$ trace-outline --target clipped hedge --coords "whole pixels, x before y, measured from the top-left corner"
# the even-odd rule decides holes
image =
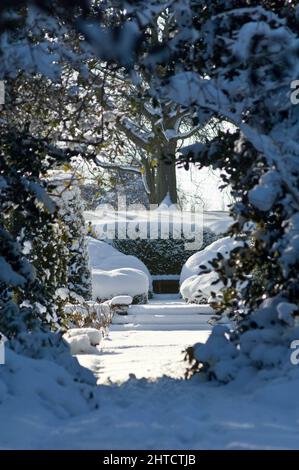
[[[169,239],[158,239],[154,240],[150,239],[138,239],[134,240],[130,239],[117,239],[113,240],[113,246],[118,250],[127,255],[133,255],[139,258],[147,267],[152,275],[157,275],[162,274],[166,275],[171,274],[180,274],[182,267],[189,257],[199,250],[186,250],[185,243],[189,241],[183,238],[179,239],[175,239],[170,235]],[[203,249],[216,240],[218,236],[208,228],[204,228],[203,233],[203,243],[201,249]]]

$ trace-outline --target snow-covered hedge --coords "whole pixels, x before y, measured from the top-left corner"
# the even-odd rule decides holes
[[[114,240],[113,244],[117,249],[126,254],[138,256],[148,268],[152,275],[164,274],[179,274],[184,264],[190,256],[190,254],[194,254],[195,251],[186,250],[186,241],[184,238],[178,239],[174,239],[171,234],[170,234],[168,239],[139,239],[135,240],[127,239]],[[204,248],[211,243],[217,238],[217,235],[207,228],[204,228],[203,233],[203,242],[202,247]]]
[[[100,269],[110,271],[108,270],[123,268],[129,268],[136,269],[143,272],[148,278],[149,286],[149,290],[152,291],[152,278],[150,273],[147,267],[138,257],[129,255],[125,255],[109,244],[91,237],[88,237],[88,247],[90,262],[91,269]]]
[[[243,242],[238,241],[231,237],[225,237],[215,241],[203,250],[192,255],[183,266],[180,278],[180,293],[185,300],[192,303],[198,303],[207,302],[210,298],[213,291],[219,298],[219,296],[224,284],[220,281],[219,276],[215,271],[206,272],[212,268],[210,263],[211,261],[221,255],[224,259],[228,259],[232,250],[243,245]]]
[[[224,287],[222,282],[219,279],[219,275],[213,271],[205,274],[196,275],[192,276],[184,281],[180,288],[180,292],[184,300],[189,303],[204,303],[208,302],[213,291],[216,295],[216,298],[220,296],[221,289]]]
[[[120,252],[115,248],[107,243],[95,239],[90,237],[88,240],[89,254],[92,272],[92,296],[95,301],[103,302],[116,296],[127,295],[133,297],[133,303],[146,302],[148,297],[148,293],[152,291],[152,281],[150,273],[144,263],[134,256],[128,256]]]
[[[116,296],[129,295],[136,301],[136,297],[141,298],[143,302],[146,302],[149,288],[148,277],[140,270],[129,268],[121,268],[107,271],[99,269],[93,269],[92,274],[93,296],[94,300],[103,301],[110,299]]]
[[[100,206],[93,212],[85,212],[85,219],[98,239],[105,240],[120,252],[129,256],[135,256],[144,263],[152,275],[167,275],[180,274],[182,266],[191,255],[197,251],[185,245],[191,244],[194,239],[194,232],[198,237],[202,234],[202,249],[218,238],[222,232],[226,232],[232,221],[226,212],[211,212],[203,214],[203,221],[198,213],[198,220],[194,217],[194,213],[181,211],[174,205],[161,204],[158,208],[150,211],[142,210],[113,211]],[[139,268],[139,266],[131,266]]]

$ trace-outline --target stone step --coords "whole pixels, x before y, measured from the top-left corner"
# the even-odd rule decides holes
[[[188,315],[192,314],[199,315],[212,315],[214,312],[212,308],[208,305],[204,304],[201,305],[197,304],[185,304],[181,302],[174,302],[167,304],[156,303],[151,303],[144,305],[131,305],[128,311],[128,315],[143,315],[150,314],[157,315]]]
[[[193,331],[210,331],[212,327],[208,324],[190,323],[178,323],[170,325],[169,324],[157,323],[146,324],[136,323],[129,323],[127,324],[114,324],[110,325],[109,329],[111,332],[116,331]]]
[[[195,324],[199,325],[206,324],[211,317],[211,315],[191,314],[186,313],[182,314],[168,314],[170,313],[164,314],[159,313],[155,314],[141,313],[143,314],[117,315],[114,316],[112,322],[114,324],[126,324],[130,323],[151,324],[165,324],[169,325],[182,324]]]

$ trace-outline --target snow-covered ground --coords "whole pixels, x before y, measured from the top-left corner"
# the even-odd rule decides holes
[[[225,386],[200,382],[198,376],[190,381],[182,380],[185,365],[182,361],[184,348],[198,341],[205,341],[209,334],[209,327],[206,322],[211,312],[205,305],[187,306],[173,296],[166,297],[158,296],[147,306],[132,306],[130,313],[121,323],[116,318],[108,337],[99,344],[96,354],[86,354],[78,356],[81,363],[93,370],[98,379],[98,385],[93,392],[94,396],[93,403],[98,403],[98,407],[86,406],[79,392],[79,387],[73,389],[63,369],[44,361],[25,359],[18,363],[15,353],[9,363],[13,371],[7,389],[0,388],[0,417],[2,424],[0,434],[0,448],[51,449],[292,449],[299,448],[299,405],[298,401],[299,379],[298,369],[294,366],[286,377],[278,378],[275,372],[268,382],[259,375],[247,376],[238,381]],[[186,313],[185,328],[181,326],[182,317]]]
[[[200,384],[196,380],[187,382],[166,377],[162,377],[154,382],[132,378],[121,385],[108,385],[99,387],[100,408],[95,412],[72,418],[66,421],[57,421],[54,425],[40,424],[39,430],[44,437],[40,436],[36,444],[43,448],[100,449],[245,449],[299,449],[299,410],[297,397],[299,382],[293,383],[293,388],[289,388],[285,382],[262,386],[259,381],[248,386],[232,385],[220,387],[210,384]]]
[[[104,339],[100,346],[100,355],[78,355],[79,362],[86,367],[94,371],[100,384],[106,384],[111,381],[115,383],[124,383],[133,373],[138,379],[145,378],[151,380],[158,379],[164,375],[178,379],[183,377],[186,369],[182,352],[189,346],[199,341],[205,342],[212,328],[207,322],[211,316],[212,310],[207,306],[198,306],[187,305],[175,295],[159,295],[147,305],[132,305],[129,309],[129,315],[125,316],[118,315],[114,318],[108,337]]]

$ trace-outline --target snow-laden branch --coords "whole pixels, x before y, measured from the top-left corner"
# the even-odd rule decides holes
[[[139,147],[141,147],[145,151],[148,147],[149,143],[149,139],[147,139],[144,135],[139,132],[137,132],[133,122],[127,118],[125,117],[126,118],[117,119],[115,123],[116,127],[121,131],[133,142]]]
[[[141,168],[138,168],[127,165],[122,165],[120,164],[103,162],[97,155],[94,160],[96,164],[100,167],[105,169],[116,170],[124,172],[129,172],[137,174],[141,174]]]
[[[294,156],[281,151],[279,147],[280,144],[274,140],[273,136],[264,134],[259,129],[255,129],[244,121],[242,115],[243,108],[241,104],[236,112],[231,111],[233,104],[214,80],[201,78],[199,75],[192,72],[182,72],[173,77],[170,82],[170,86],[165,96],[174,100],[185,107],[195,102],[198,106],[206,108],[225,118],[240,129],[251,144],[266,157],[270,167],[274,165],[280,173],[281,179],[286,187],[293,196],[299,209],[299,192],[296,177],[288,167]],[[181,83],[188,83],[188,87],[182,90]]]
[[[169,130],[169,129],[164,132],[165,137],[169,140],[177,141],[180,140],[185,140],[190,138],[202,129],[202,123],[199,124],[188,131],[182,133],[178,132],[178,133],[173,130]]]

